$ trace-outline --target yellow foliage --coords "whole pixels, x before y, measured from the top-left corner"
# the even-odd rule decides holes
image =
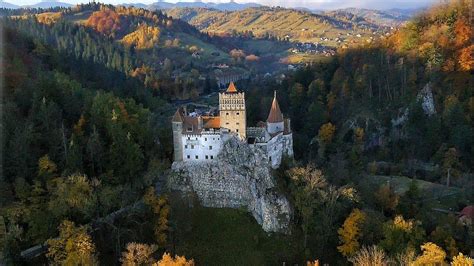
[[[64,220],[59,227],[59,237],[57,238],[46,240],[49,247],[46,256],[52,260],[53,264],[70,265],[96,265],[96,259],[94,254],[95,250],[95,246],[90,236],[87,232],[87,228],[83,226],[76,227],[73,221]]]
[[[310,261],[307,261],[307,266],[319,266],[319,260],[315,260],[314,262]]]
[[[154,47],[158,43],[160,35],[160,29],[157,27],[149,26],[145,24],[142,24],[133,32],[126,35],[122,40],[123,43],[128,46],[134,45],[136,49],[149,49]]]
[[[122,253],[122,259],[121,257],[122,266],[148,265],[152,262],[153,259],[152,254],[157,250],[157,246],[131,242],[127,244],[127,251]]]
[[[463,253],[459,253],[458,255],[454,257],[452,262],[451,265],[454,266],[470,266],[474,265],[474,259],[471,258],[462,254]]]
[[[359,244],[358,240],[361,235],[361,227],[366,217],[364,213],[358,209],[354,209],[346,219],[341,227],[338,231],[339,237],[342,243],[338,248],[339,252],[345,256],[352,256],[359,248]]]
[[[39,23],[45,24],[47,25],[51,25],[55,23],[60,19],[62,18],[62,12],[45,12],[43,13],[37,14],[36,17]]]
[[[364,134],[364,129],[359,127],[354,130],[354,135],[357,142],[360,143],[363,141],[365,133]]]
[[[470,71],[474,69],[474,55],[473,57],[474,51],[474,44],[463,49],[459,52],[459,56],[458,60],[459,64],[461,70],[466,71]]]
[[[352,265],[363,266],[383,266],[388,264],[388,258],[383,249],[380,248],[376,246],[368,247],[363,246],[353,257],[352,257],[348,260],[354,264]]]
[[[328,144],[332,142],[336,129],[336,128],[333,124],[329,122],[321,126],[318,135],[319,140],[323,142],[324,143]]]
[[[421,246],[422,251],[423,251],[422,255],[418,256],[414,262],[413,264],[414,266],[423,265],[434,265],[441,264],[445,263],[446,253],[442,248],[431,242],[427,242]]]
[[[175,255],[174,259],[170,254],[165,252],[163,255],[161,260],[156,263],[153,264],[153,266],[194,266],[195,264],[193,259],[192,261],[192,259],[188,261],[184,256],[179,256]]]
[[[394,219],[393,223],[395,228],[402,230],[406,232],[411,232],[414,226],[414,221],[412,220],[405,220],[402,215],[397,215]]]
[[[153,210],[155,223],[154,230],[155,237],[159,245],[165,245],[167,240],[168,222],[169,211],[170,211],[168,203],[168,197],[164,196],[157,197],[153,187],[150,187],[147,191],[144,196],[144,202]]]
[[[38,169],[39,175],[49,174],[53,174],[57,171],[57,167],[55,163],[54,162],[50,160],[49,156],[46,154],[39,159],[38,164]]]

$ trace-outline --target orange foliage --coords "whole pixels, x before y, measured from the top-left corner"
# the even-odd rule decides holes
[[[98,11],[94,12],[88,19],[86,22],[86,26],[94,28],[98,32],[108,36],[114,35],[114,34],[122,29],[122,23],[119,14],[112,10],[108,9]]]
[[[474,60],[473,56],[474,52],[474,45],[471,45],[467,47],[461,50],[460,49],[458,60],[459,65],[461,70],[466,71],[470,71],[474,69]]]
[[[456,46],[462,46],[469,43],[471,39],[472,35],[472,30],[470,25],[462,18],[461,18],[456,21],[454,28],[456,38],[455,41]]]

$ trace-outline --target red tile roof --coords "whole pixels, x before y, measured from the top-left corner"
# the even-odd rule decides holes
[[[276,92],[275,90],[274,97],[272,104],[267,120],[267,122],[272,123],[276,123],[283,122],[283,116],[280,109],[276,96]]]
[[[464,216],[469,218],[474,219],[474,205],[469,205],[471,206],[466,206],[460,213],[461,216]]]
[[[183,111],[181,107],[179,108],[178,108],[174,115],[172,119],[172,122],[183,122]]]
[[[215,129],[220,128],[220,117],[203,117],[203,127],[206,128],[213,128]]]
[[[225,91],[229,93],[234,93],[238,92],[233,82],[232,81],[229,85],[228,89]]]

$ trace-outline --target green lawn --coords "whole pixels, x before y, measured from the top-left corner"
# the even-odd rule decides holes
[[[431,208],[436,208],[447,209],[451,208],[456,212],[458,204],[469,204],[470,196],[473,192],[472,189],[453,187],[447,187],[441,184],[420,180],[416,180],[418,186],[420,190],[424,202]],[[396,193],[401,194],[405,193],[408,189],[413,179],[403,176],[368,176],[366,178],[367,182],[371,183],[377,186],[384,184],[390,183]]]
[[[173,207],[173,220],[176,227],[175,242],[175,254],[184,254],[188,258],[193,258],[198,265],[282,265],[283,261],[288,265],[302,262],[301,255],[301,238],[296,233],[290,236],[279,234],[269,235],[262,230],[260,226],[250,214],[244,210],[230,209],[202,208],[204,207],[185,208],[181,205]]]

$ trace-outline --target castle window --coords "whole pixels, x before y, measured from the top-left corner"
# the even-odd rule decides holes
[[[190,137],[186,138],[189,140],[190,140]]]
[[[237,122],[236,125],[239,125],[241,123]]]
[[[189,148],[188,147],[188,145],[185,145],[185,149]]]
[[[191,145],[191,149],[194,149],[194,145]]]
[[[226,113],[227,117],[229,114],[230,113]]]
[[[226,125],[230,124],[228,123],[230,122],[226,122]]]
[[[239,115],[239,112],[237,112],[236,115]]]
[[[212,154],[210,157],[212,160],[214,158]]]
[[[198,159],[199,158],[197,154],[195,157],[195,159]]]
[[[212,150],[212,146],[209,146],[209,150]]]
[[[205,157],[206,161],[208,159],[208,155],[206,155]]]
[[[207,138],[205,138],[205,141],[207,141]]]
[[[237,130],[236,128],[236,132],[239,132],[238,128]]]
[[[190,155],[187,155],[187,159],[190,159]]]

